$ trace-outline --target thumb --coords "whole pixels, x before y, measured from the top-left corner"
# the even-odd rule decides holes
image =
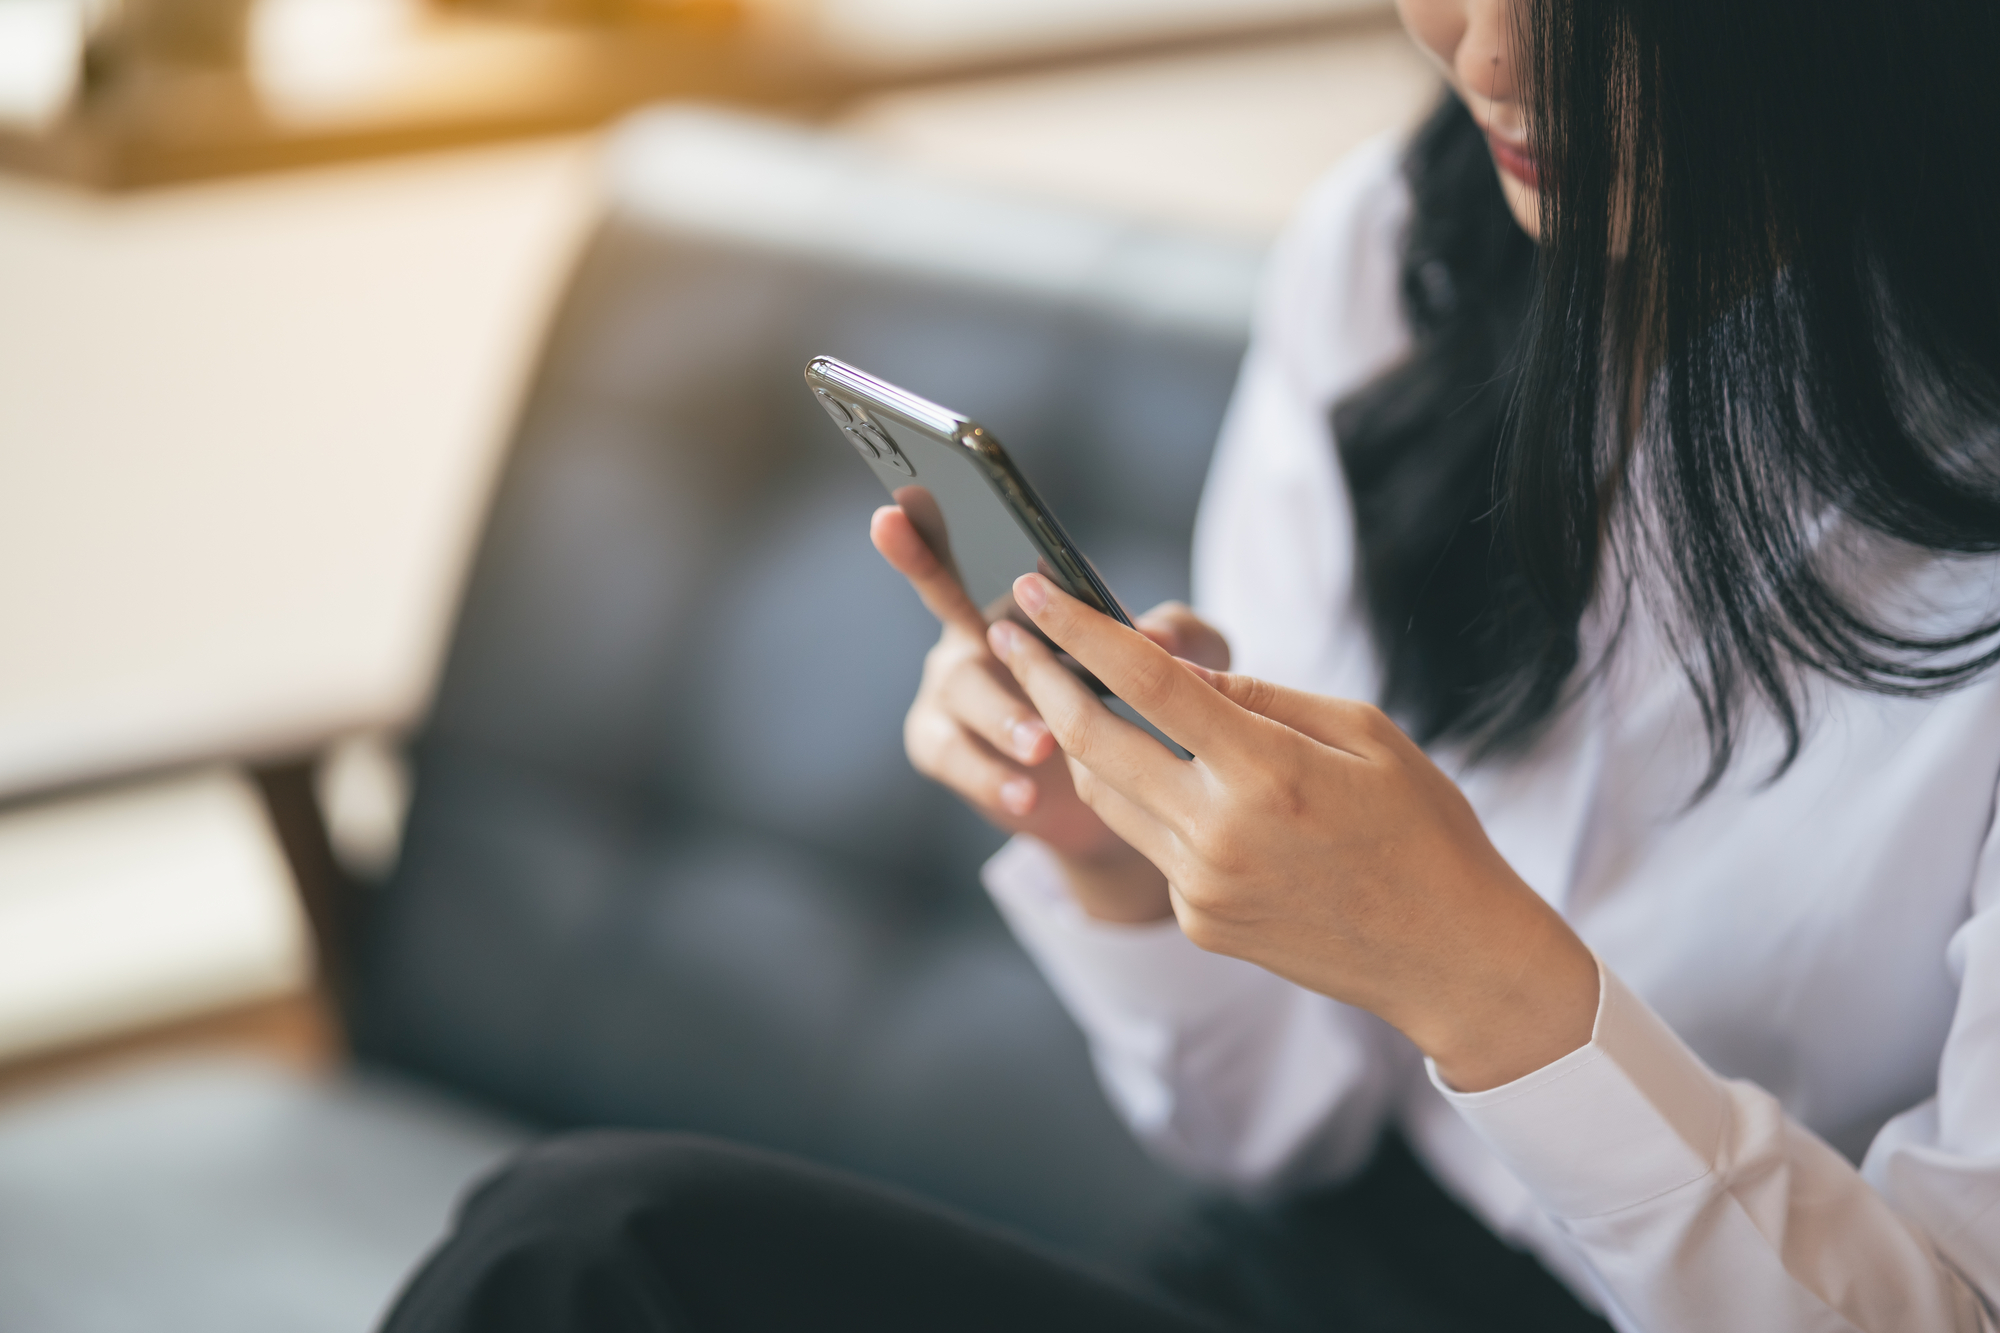
[[[1214,669],[1227,669],[1230,664],[1230,649],[1227,641],[1219,631],[1196,615],[1190,608],[1180,602],[1165,602],[1138,617],[1134,623],[1141,633],[1176,655]]]
[[[1290,728],[1322,744],[1364,758],[1376,758],[1403,740],[1401,732],[1379,709],[1365,703],[1283,687],[1254,676],[1212,670],[1181,658],[1183,665],[1238,706]]]

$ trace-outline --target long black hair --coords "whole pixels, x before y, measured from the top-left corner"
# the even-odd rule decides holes
[[[1710,744],[1709,787],[1727,770],[1747,705],[1762,703],[1783,732],[1782,772],[1802,745],[1810,674],[1885,694],[1927,696],[1956,688],[2000,662],[1999,607],[1938,633],[1912,631],[1856,590],[1857,559],[1894,547],[1945,557],[2000,552],[2000,193],[1992,145],[2000,140],[2000,4],[1961,0],[1528,0],[1518,34],[1531,134],[1544,179],[1539,246],[1526,239],[1509,214],[1479,127],[1451,97],[1413,139],[1404,164],[1414,204],[1402,260],[1402,297],[1414,344],[1405,362],[1336,407],[1333,422],[1356,505],[1364,586],[1387,676],[1385,705],[1423,741],[1460,738],[1485,755],[1525,746],[1560,705],[1582,662],[1580,626],[1594,599],[1642,590],[1699,702]]]

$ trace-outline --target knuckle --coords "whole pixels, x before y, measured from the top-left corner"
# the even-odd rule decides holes
[[[1032,710],[1021,703],[1016,693],[998,678],[988,662],[968,661],[948,677],[943,692],[944,702],[949,712],[962,724],[992,739],[998,730],[1032,714]]]
[[[1231,817],[1228,807],[1204,810],[1184,831],[1183,840],[1196,861],[1206,872],[1227,876],[1240,869],[1245,857],[1245,842],[1239,821]],[[1210,881],[1204,876],[1191,881],[1196,890],[1206,891]]]
[[[1363,752],[1370,758],[1379,761],[1405,761],[1421,755],[1421,751],[1394,719],[1381,709],[1372,705],[1356,705],[1359,710],[1357,726],[1366,748]]]
[[[1204,621],[1185,604],[1178,602],[1167,603],[1166,612],[1169,622],[1183,642],[1194,645],[1212,632]]]
[[[920,701],[906,715],[904,725],[905,752],[913,767],[922,775],[935,779],[939,777],[956,726],[936,709]]]
[[[962,666],[967,656],[964,644],[961,639],[948,633],[934,644],[925,654],[922,678],[925,686],[938,686],[949,680],[952,674]]]
[[[1003,779],[991,772],[979,756],[962,739],[949,747],[942,757],[935,780],[950,790],[962,800],[983,810],[999,809],[998,790]]]
[[[1407,755],[1419,754],[1420,750],[1403,729],[1393,718],[1377,710],[1379,719],[1375,735],[1385,749],[1401,751]]]
[[[1350,706],[1355,724],[1371,734],[1378,734],[1391,726],[1386,714],[1376,705],[1362,701],[1351,701]]]
[[[1065,699],[1052,706],[1043,706],[1042,717],[1064,751],[1073,758],[1087,762],[1098,748],[1099,738],[1095,720],[1090,709],[1077,700]]]
[[[1060,640],[1060,631],[1065,630],[1074,623],[1074,617],[1065,598],[1058,596],[1048,600],[1042,608],[1027,618],[1044,632]]]
[[[1070,777],[1073,788],[1080,800],[1087,805],[1093,805],[1102,794],[1103,786],[1101,781],[1094,772],[1080,763],[1072,762],[1069,766]]]
[[[1219,630],[1193,613],[1188,613],[1186,634],[1194,654],[1212,669],[1227,671],[1231,667],[1233,653],[1226,638]]]
[[[975,693],[980,673],[979,664],[959,654],[946,663],[940,672],[937,691],[941,706],[956,714],[963,713],[966,700]]]
[[[1379,743],[1386,743],[1401,735],[1401,731],[1382,709],[1374,704],[1358,701],[1351,701],[1348,706],[1350,723],[1362,736]]]
[[[1244,783],[1242,798],[1252,815],[1287,821],[1294,820],[1307,812],[1309,801],[1307,775],[1290,755],[1259,764]]]
[[[1145,655],[1131,673],[1124,698],[1133,708],[1143,714],[1168,702],[1175,692],[1182,669],[1171,658],[1160,652],[1150,652]]]
[[[1195,946],[1207,952],[1221,952],[1223,933],[1218,923],[1198,902],[1190,898],[1185,888],[1181,892],[1182,901],[1190,908],[1181,915],[1180,922],[1182,933]]]
[[[1267,716],[1279,700],[1278,688],[1270,682],[1256,676],[1230,675],[1231,691],[1238,703],[1250,711]]]

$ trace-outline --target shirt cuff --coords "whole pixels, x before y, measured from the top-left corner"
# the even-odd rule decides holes
[[[1174,919],[1142,924],[1109,923],[1090,918],[1071,897],[1060,864],[1042,843],[1027,837],[1015,837],[984,865],[981,879],[1012,930],[1071,1009],[1092,1026],[1091,1017],[1138,1019],[1173,1025],[1193,1023],[1214,1012],[1234,994],[1280,984],[1272,974],[1243,961],[1203,951],[1187,940]]]
[[[1574,1221],[1627,1209],[1694,1183],[1713,1172],[1730,1118],[1726,1085],[1599,960],[1600,997],[1591,1039],[1587,1045],[1511,1083],[1478,1093],[1455,1092],[1430,1065],[1431,1081],[1547,1210],[1558,1218]]]

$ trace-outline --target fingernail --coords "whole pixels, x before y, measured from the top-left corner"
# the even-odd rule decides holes
[[[1015,723],[1011,730],[1011,737],[1017,757],[1025,761],[1031,761],[1035,750],[1042,738],[1049,733],[1046,725],[1039,720],[1027,720]]]
[[[1019,629],[1009,621],[1001,620],[992,624],[988,631],[989,644],[995,654],[1003,659],[1010,657],[1019,645]]]
[[[1039,575],[1025,575],[1016,581],[1013,589],[1016,602],[1026,612],[1031,615],[1036,614],[1043,610],[1048,603],[1047,587]]]
[[[1035,799],[1035,785],[1031,779],[1023,777],[1010,780],[1001,786],[1000,795],[1003,806],[1012,814],[1022,817],[1030,812]]]

